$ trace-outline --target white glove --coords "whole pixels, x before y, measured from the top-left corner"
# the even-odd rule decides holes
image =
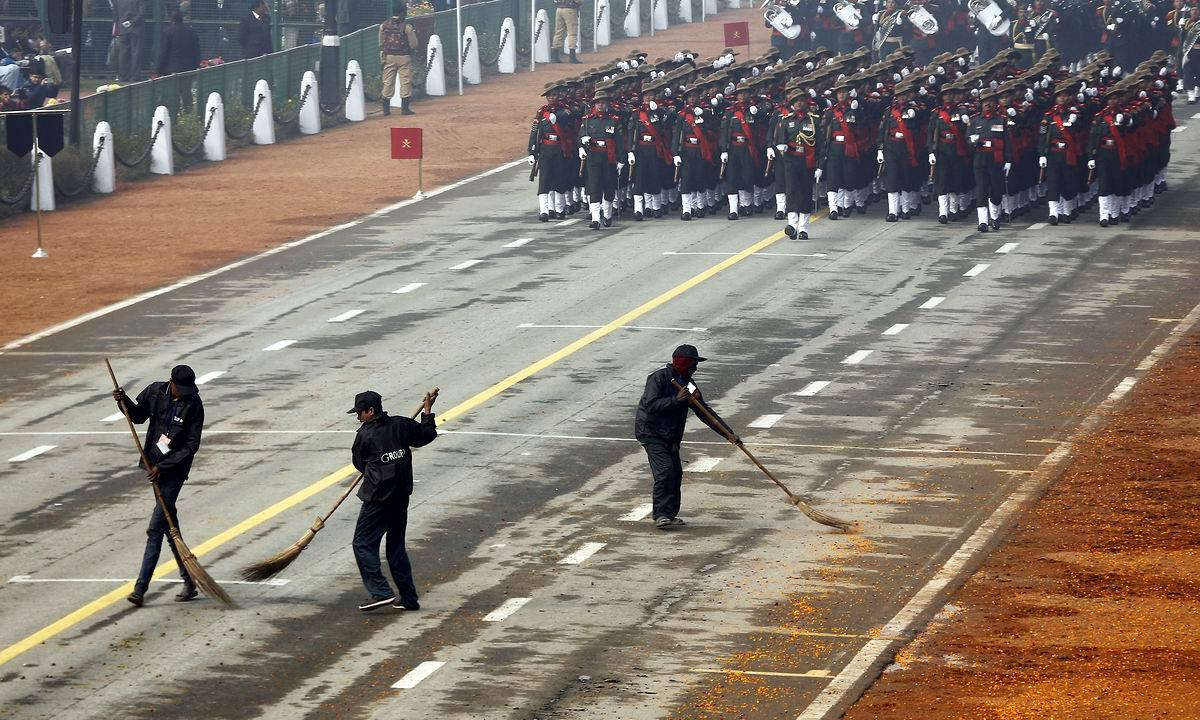
[[[850,109],[852,110],[856,110],[859,108],[859,104],[857,99],[855,99],[851,101],[850,105]]]
[[[557,117],[555,113],[552,112],[548,114],[547,120],[552,124],[556,123],[557,119]]]
[[[871,20],[872,23],[878,23],[879,15],[878,11],[872,15]]]
[[[1027,102],[1031,102],[1034,100],[1035,96],[1032,89],[1027,89],[1025,95],[1025,99]]]
[[[130,28],[132,24],[130,21],[125,21],[121,23],[123,28]]]
[[[877,82],[875,88],[876,90],[880,90],[884,88],[884,84],[881,82]]]
[[[960,118],[961,122],[965,125],[970,125],[970,117],[965,113],[960,116]]]
[[[929,153],[928,158],[928,164],[933,166],[937,164],[936,153]]]
[[[819,168],[814,171],[814,183],[820,182],[821,178],[823,174],[823,170]]]
[[[766,155],[769,160],[774,160],[776,156],[776,152],[774,147],[768,147],[766,150]]]
[[[1116,25],[1111,23],[1107,25],[1106,24],[1106,29],[1110,31],[1112,31],[1116,29]]]
[[[877,163],[880,164],[884,163],[884,154],[883,150],[877,150]]]
[[[1039,159],[1039,167],[1042,168],[1046,168],[1047,166],[1047,158],[1044,156],[1040,156]]]
[[[925,96],[929,93],[926,87],[922,85],[918,90],[918,94],[921,96]]]
[[[935,75],[930,75],[927,79],[926,83],[930,85],[934,85],[937,83],[937,79]]]
[[[1123,23],[1124,20],[1123,17],[1119,17],[1117,18],[1116,19],[1116,23],[1119,24]]]
[[[898,82],[903,79],[903,75],[899,73],[893,73],[893,82]]]
[[[723,163],[727,163],[729,157],[728,152],[722,152],[720,158],[721,162]]]
[[[579,147],[579,155],[580,159],[586,159],[587,157],[587,151],[585,148],[581,147],[580,149]]]
[[[628,164],[632,167],[636,164],[636,158],[634,152],[628,152],[627,155]]]
[[[910,108],[904,112],[904,117],[907,119],[911,119],[915,118],[916,113],[914,108]]]
[[[776,151],[780,153],[785,153],[788,148],[787,144],[783,143],[780,143],[775,146]]]
[[[1077,93],[1076,98],[1077,102],[1082,103],[1084,102],[1086,98],[1084,93]]]
[[[693,114],[696,116],[702,116],[704,112],[704,108],[698,106],[693,108]]]
[[[1124,119],[1124,115],[1121,113],[1117,113],[1115,117],[1115,121],[1118,125],[1123,123]]]
[[[751,105],[749,109],[750,114],[755,116],[758,112],[758,107],[755,105]]]
[[[1168,75],[1169,73],[1168,69],[1165,65],[1164,67],[1160,69],[1159,74],[1160,76],[1164,77]]]
[[[976,144],[979,140],[980,135],[975,134],[973,134],[969,136],[969,142],[972,144]]]
[[[696,117],[694,122],[698,125],[704,123],[704,121],[703,117]]]
[[[581,144],[586,145],[590,142],[591,138],[590,136],[582,136],[580,139]]]
[[[682,160],[680,156],[676,155],[673,158],[673,162],[675,167],[680,167],[682,163]]]
[[[527,157],[527,160],[528,164],[532,167],[535,163],[535,156],[531,154]]]
[[[714,107],[715,107],[719,104],[720,98],[716,97],[714,97],[710,99],[710,105]]]
[[[1090,170],[1094,170],[1096,165],[1095,160],[1089,160],[1088,163],[1088,169]]]
[[[1076,113],[1070,113],[1066,122],[1065,125],[1072,125],[1076,122],[1078,118]]]
[[[1011,163],[1007,162],[1004,165],[1004,173],[1006,176],[1010,173],[1011,167]]]
[[[1009,107],[1006,112],[1009,117],[1014,117],[1018,114],[1017,113],[1016,109],[1012,107]]]
[[[819,4],[818,5],[816,10],[817,14],[822,14],[823,12],[823,5]]]

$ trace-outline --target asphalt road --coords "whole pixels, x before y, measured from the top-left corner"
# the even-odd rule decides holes
[[[998,233],[976,234],[970,222],[940,227],[931,216],[885,225],[877,206],[866,217],[814,223],[809,241],[787,240],[773,219],[620,222],[611,230],[532,221],[525,167],[510,169],[0,352],[0,718],[239,717],[638,718],[726,716],[764,718],[815,717],[851,697],[879,666],[862,660],[872,642],[893,648],[937,608],[938,571],[963,548],[987,548],[976,533],[1110,394],[1150,368],[1144,360],[1200,301],[1200,260],[1194,251],[1198,143],[1195,129],[1177,132],[1170,191],[1128,225],[1101,230],[1090,215],[1069,226],[1029,228],[1044,219],[1037,211]],[[410,413],[427,389],[440,385],[441,438],[414,454],[418,481],[410,515],[409,544],[424,608],[418,613],[358,613],[362,590],[349,548],[356,502],[350,502],[275,584],[226,584],[241,606],[226,611],[211,600],[174,604],[175,584],[157,583],[140,611],[123,600],[140,559],[151,498],[109,394],[106,355],[132,392],[186,361],[201,375],[208,420],[203,448],[179,502],[183,534],[220,581],[293,542],[344,486],[355,423],[345,412],[358,390],[377,389],[393,413]],[[687,438],[683,530],[656,532],[647,516],[649,476],[631,424],[644,379],[683,341],[710,357],[696,380],[766,465],[819,508],[860,522],[859,533],[842,535],[806,520],[744,457],[693,419]]]

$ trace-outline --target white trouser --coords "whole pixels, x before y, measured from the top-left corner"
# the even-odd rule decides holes
[[[735,193],[728,195],[729,213],[738,213],[738,195]]]
[[[938,198],[939,216],[949,216],[950,196],[946,195],[939,195]]]
[[[891,192],[887,194],[888,210],[889,215],[898,215],[901,211],[900,207],[901,203],[899,192]]]
[[[786,210],[786,193],[776,193],[775,196],[776,212],[782,212]]]
[[[601,218],[601,202],[590,202],[589,205],[590,208],[591,220],[595,222],[599,222]]]
[[[548,214],[550,211],[549,194],[547,193],[538,194],[539,210],[540,214]]]
[[[645,208],[643,196],[642,194],[635,194],[633,198],[634,205],[634,209],[635,213],[643,213]]]
[[[1001,207],[997,205],[990,202],[989,199],[988,206],[990,212],[990,216],[992,220],[999,220],[1001,212]]]
[[[1049,200],[1048,203],[1048,215],[1051,217],[1056,217],[1060,215],[1060,204],[1058,200]]]
[[[984,225],[988,224],[988,208],[981,207],[977,208],[977,212],[978,220],[979,224]]]

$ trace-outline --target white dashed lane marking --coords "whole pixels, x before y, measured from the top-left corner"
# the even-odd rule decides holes
[[[720,462],[722,458],[716,457],[700,457],[695,460],[684,469],[688,472],[699,473],[709,472],[715,468]]]
[[[426,283],[420,282],[413,282],[400,287],[392,292],[392,294],[403,294],[411,292],[427,284]]]
[[[111,415],[104,417],[99,421],[105,423],[115,422],[124,418],[123,412],[118,412]]]
[[[461,270],[469,268],[484,262],[479,259],[470,259],[457,264],[448,268],[450,270]]]
[[[1182,132],[1186,130],[1188,126],[1184,125],[1185,126],[1178,126],[1171,131],[1173,133],[1178,133]]]
[[[853,353],[840,362],[843,364],[855,365],[860,363],[874,352],[871,350],[860,350]]]
[[[274,352],[283,349],[296,343],[296,340],[280,340],[263,348],[262,352]]]
[[[930,298],[918,307],[918,309],[931,309],[941,304],[946,298],[943,296],[935,296]]]
[[[882,333],[883,335],[888,336],[893,336],[899,334],[909,327],[909,324],[894,324]]]
[[[365,312],[365,309],[357,309],[351,310],[328,319],[328,322],[333,323],[341,323],[353,318]]]
[[[618,519],[621,521],[632,522],[637,522],[642,520],[652,512],[653,507],[652,503],[646,503],[638,506]]]
[[[974,277],[979,275],[990,267],[990,264],[984,263],[976,264],[976,265],[963,274],[964,277]]]
[[[572,218],[556,223],[556,226],[560,227],[564,227],[569,226],[580,221],[578,218]]]
[[[427,661],[422,663],[408,673],[392,686],[393,689],[410,689],[414,688],[421,682],[446,664],[444,661]]]
[[[41,445],[19,454],[8,459],[8,462],[23,462],[42,454],[56,447],[56,445]]]
[[[1007,254],[1018,247],[1019,243],[1005,243],[994,252],[997,254]]]
[[[783,414],[765,414],[750,422],[748,426],[752,428],[765,429],[773,427],[777,422],[783,418]]]
[[[522,607],[532,599],[524,596],[519,598],[509,598],[497,608],[483,617],[483,622],[500,622],[517,612]]]
[[[830,385],[830,381],[820,380],[822,381],[811,381],[799,391],[795,393],[797,396],[806,397],[811,397],[816,395],[822,390]]]
[[[1046,227],[1048,223],[1042,222],[1032,224],[1032,225],[1027,228],[1029,230],[1039,230]]]
[[[590,542],[584,544],[577,550],[560,560],[558,564],[571,565],[578,565],[583,563],[606,545],[606,543],[596,542]]]
[[[502,247],[507,248],[517,248],[525,245],[531,242],[533,238],[520,238],[510,242],[503,245]]]
[[[732,256],[737,253],[725,252],[694,252],[672,251],[666,251],[662,253],[665,256]],[[799,253],[780,253],[758,252],[753,255],[764,257],[796,257],[825,258],[829,256],[824,253],[801,254]]]
[[[211,371],[198,376],[195,381],[196,385],[202,385],[210,382],[226,374],[227,371],[219,370],[217,371]]]
[[[597,325],[573,324],[544,324],[522,323],[515,327],[522,329],[553,329],[557,328],[574,329],[597,329],[605,326]],[[634,330],[657,330],[679,332],[707,332],[709,328],[701,327],[674,327],[652,326],[638,326],[622,325],[619,329]]]

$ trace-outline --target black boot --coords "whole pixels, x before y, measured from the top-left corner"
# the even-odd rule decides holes
[[[411,97],[405,97],[401,99],[401,115],[413,115],[415,114],[411,107]]]
[[[551,61],[555,63],[559,63],[563,62],[558,49],[553,47],[551,50]]]
[[[576,57],[576,52],[573,48],[569,53],[569,59],[570,63],[575,64],[581,64],[581,61]]]
[[[198,596],[198,592],[194,585],[191,581],[185,581],[179,593],[175,597],[175,602],[187,602],[193,600]]]
[[[391,114],[391,99],[386,97],[381,100],[381,106],[383,115],[388,116]]]

